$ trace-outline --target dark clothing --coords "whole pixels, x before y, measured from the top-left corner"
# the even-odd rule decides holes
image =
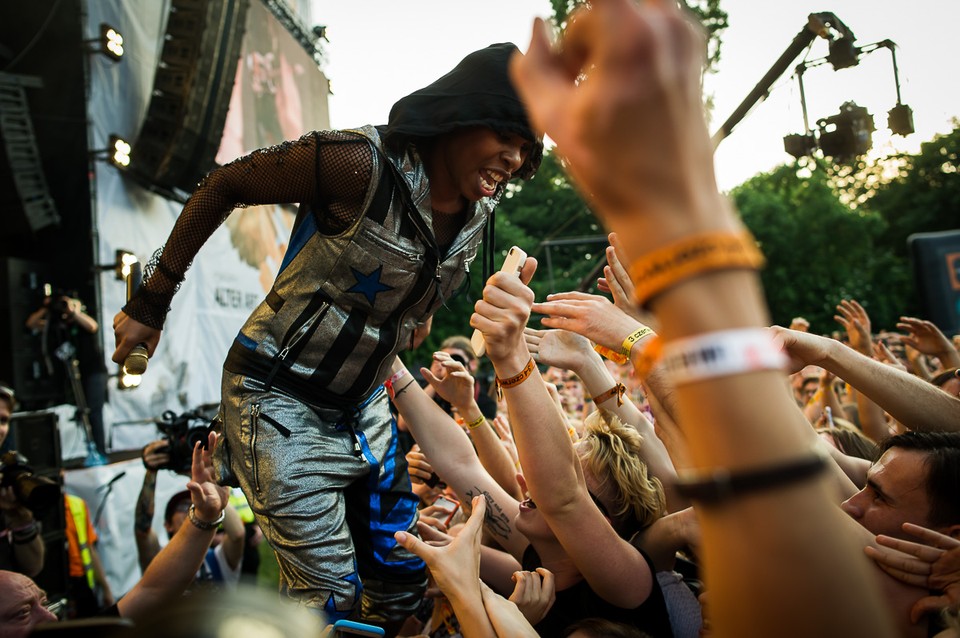
[[[648,633],[652,638],[672,638],[673,634],[665,601],[657,580],[654,576],[655,568],[650,558],[641,551],[651,573],[652,589],[647,599],[639,606],[633,609],[626,609],[612,605],[601,598],[592,590],[585,579],[571,587],[556,593],[556,600],[546,616],[534,627],[539,635],[552,638],[562,635],[564,629],[575,622],[588,618],[598,617],[636,627]],[[523,554],[523,570],[531,571],[542,566],[538,555],[531,544]]]

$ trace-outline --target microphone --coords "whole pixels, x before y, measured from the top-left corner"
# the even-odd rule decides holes
[[[145,344],[141,343],[132,348],[126,357],[123,364],[123,370],[126,374],[135,375],[141,375],[146,371],[148,364],[148,352]],[[142,281],[142,271],[140,262],[136,262],[130,265],[130,272],[126,279],[126,300],[129,302],[133,295],[140,286]]]

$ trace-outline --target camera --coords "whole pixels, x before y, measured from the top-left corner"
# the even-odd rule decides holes
[[[58,503],[61,497],[60,485],[51,479],[34,475],[32,469],[27,465],[28,459],[17,451],[11,450],[0,456],[0,472],[3,476],[0,480],[0,487],[12,487],[16,499],[19,504],[26,507],[36,514],[42,514]]]
[[[157,427],[164,434],[163,438],[168,444],[169,461],[158,469],[167,469],[182,473],[190,473],[192,465],[192,454],[196,443],[200,442],[202,447],[206,448],[207,439],[212,424],[210,420],[197,411],[188,411],[179,415],[169,410],[163,413],[161,421],[157,423]]]

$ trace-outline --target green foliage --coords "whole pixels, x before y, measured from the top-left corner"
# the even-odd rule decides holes
[[[854,210],[840,202],[826,172],[818,167],[811,171],[795,164],[780,166],[771,172],[758,175],[734,190],[732,195],[745,223],[758,240],[768,262],[761,275],[773,321],[780,325],[788,325],[793,316],[807,317],[816,332],[826,333],[838,329],[833,317],[836,304],[843,298],[855,298],[865,304],[878,327],[892,325],[901,306],[891,307],[883,298],[883,288],[875,288],[878,272],[889,271],[892,266],[875,248],[875,240],[885,227],[879,216]]]
[[[720,8],[720,0],[679,0],[679,4],[690,11],[703,27],[707,34],[707,71],[709,72],[715,69],[720,59],[721,39],[722,34],[728,25],[728,14]],[[554,22],[563,30],[566,26],[567,20],[571,12],[580,5],[585,4],[585,0],[550,0],[554,13]]]

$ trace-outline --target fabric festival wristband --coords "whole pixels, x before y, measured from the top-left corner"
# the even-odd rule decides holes
[[[647,336],[655,334],[654,330],[647,326],[641,325],[641,327],[636,330],[625,338],[621,347],[621,351],[624,356],[629,357],[635,344]]]
[[[485,422],[485,418],[482,414],[479,418],[470,422],[464,424],[468,430],[474,430]]]
[[[659,294],[685,280],[707,272],[741,269],[758,270],[764,265],[764,258],[750,233],[713,232],[690,236],[656,250],[640,258],[631,265],[629,273],[635,285],[634,299],[642,307]]]
[[[703,506],[716,506],[743,496],[786,486],[817,475],[827,467],[827,458],[818,452],[814,452],[806,457],[769,467],[732,472],[723,467],[701,472],[680,472],[675,483],[675,488],[680,495],[696,502]]]
[[[597,405],[615,396],[617,400],[617,407],[622,406],[623,402],[623,396],[626,390],[625,386],[618,381],[612,388],[592,398],[593,402]]]
[[[403,368],[385,381],[384,385],[387,390],[389,398],[395,398],[395,393],[394,384],[408,374],[407,368]]]
[[[661,364],[671,382],[676,385],[763,370],[774,370],[786,368],[788,361],[781,344],[768,330],[760,328],[749,328],[708,333],[669,342],[663,346]]]
[[[593,347],[598,354],[619,365],[626,364],[629,360],[627,356],[598,344]]]
[[[517,374],[506,379],[495,378],[496,387],[498,400],[502,400],[502,389],[506,388],[508,389],[517,386],[530,377],[536,367],[535,360],[531,357],[526,366]]]

